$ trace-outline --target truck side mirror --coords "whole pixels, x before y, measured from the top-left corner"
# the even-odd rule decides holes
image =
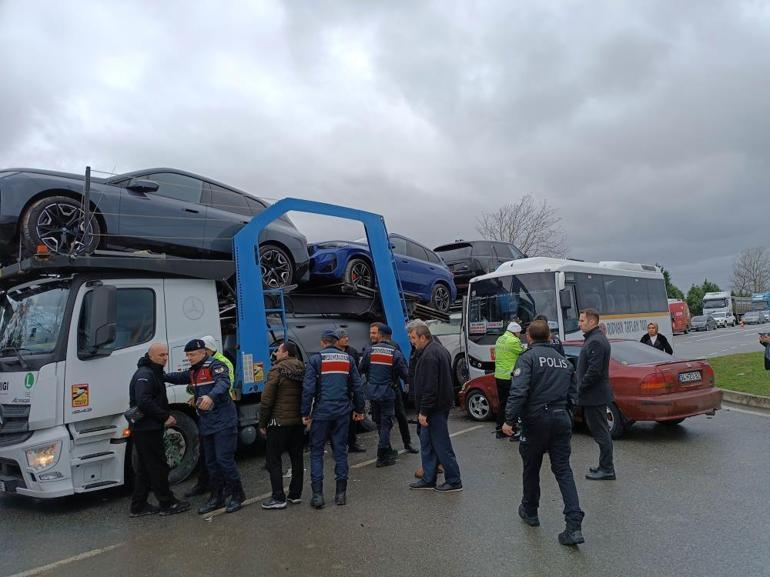
[[[156,192],[159,188],[159,184],[154,181],[146,179],[139,179],[135,178],[131,179],[126,187],[129,190],[136,192]]]
[[[559,293],[560,307],[563,309],[568,309],[572,307],[571,291],[566,288],[560,290]]]
[[[80,330],[82,339],[80,349],[80,357],[85,358],[104,355],[109,353],[100,351],[101,348],[114,342],[116,337],[116,317],[117,313],[116,292],[116,286],[102,285],[94,288],[87,293],[83,303],[84,308]]]

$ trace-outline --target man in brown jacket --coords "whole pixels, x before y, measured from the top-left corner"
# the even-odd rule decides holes
[[[260,417],[260,431],[266,438],[266,464],[269,472],[272,489],[272,496],[261,504],[263,509],[284,509],[287,505],[287,498],[283,489],[282,453],[289,452],[292,475],[289,490],[288,501],[295,504],[301,503],[301,496],[303,484],[303,460],[304,428],[300,412],[300,407],[305,366],[297,357],[297,347],[292,343],[282,343],[275,353],[275,361],[268,374],[261,400]]]

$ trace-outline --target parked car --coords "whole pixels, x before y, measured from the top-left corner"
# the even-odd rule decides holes
[[[716,330],[718,326],[713,316],[711,315],[700,315],[691,318],[691,331],[697,331],[706,330],[704,331]]]
[[[471,278],[494,271],[502,264],[509,261],[526,257],[515,245],[506,242],[482,240],[472,241],[460,240],[439,246],[434,249],[448,266],[453,275],[458,291],[466,291]]]
[[[765,311],[754,310],[746,312],[743,316],[742,320],[744,324],[762,324],[768,321],[767,314]]]
[[[710,414],[721,408],[722,392],[715,387],[714,372],[707,361],[678,359],[647,345],[635,341],[611,339],[610,379],[615,399],[614,403],[608,407],[607,416],[613,438],[621,437],[636,421],[653,421],[668,425],[677,425],[689,417],[701,414]],[[491,419],[497,412],[499,403],[493,374],[488,374],[468,381],[460,392],[460,403],[472,419],[479,421]],[[567,358],[576,365],[583,342],[568,341],[563,343]],[[577,421],[582,418],[578,409],[575,416]]]
[[[232,237],[248,222],[268,206],[265,201],[211,179],[171,168],[154,168],[103,178],[91,178],[90,211],[93,216],[85,223],[82,207],[84,175],[32,169],[8,169],[0,172],[0,258],[5,264],[16,258],[21,247],[22,256],[34,253],[39,245],[45,245],[50,252],[64,254],[89,254],[98,249],[144,249],[189,257],[231,258]],[[306,239],[285,215],[268,225],[261,238],[260,257],[265,285],[275,288],[307,280],[309,263]]]
[[[401,285],[404,292],[418,296],[419,300],[445,313],[456,298],[457,291],[450,271],[438,255],[415,241],[397,234],[390,234],[389,236]],[[326,241],[309,245],[310,261],[310,282],[324,284],[339,282],[373,288],[377,284],[368,245],[366,238],[353,241]]]
[[[733,327],[736,325],[736,321],[735,316],[726,312],[716,312],[711,314],[712,315],[718,327],[725,327],[729,326]]]

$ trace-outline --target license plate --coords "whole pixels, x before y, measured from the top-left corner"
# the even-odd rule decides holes
[[[699,381],[701,380],[701,371],[693,371],[691,372],[679,373],[679,379],[680,383],[689,383]]]

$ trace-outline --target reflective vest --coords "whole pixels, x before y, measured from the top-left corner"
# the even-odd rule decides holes
[[[523,352],[523,347],[519,338],[513,333],[506,331],[497,339],[495,346],[495,378],[498,379],[510,380],[512,377],[512,373],[520,354]]]

